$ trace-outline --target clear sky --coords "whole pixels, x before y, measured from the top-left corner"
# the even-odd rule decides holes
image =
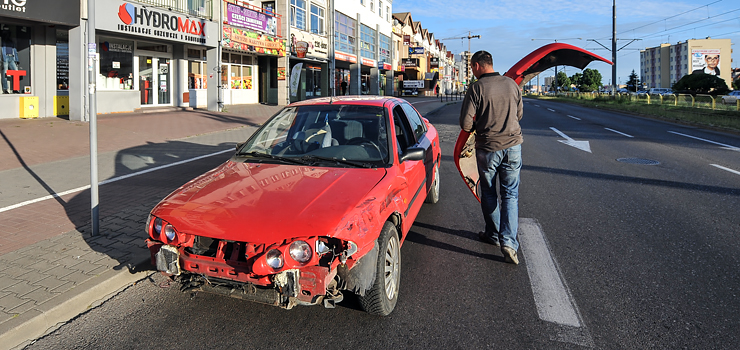
[[[494,57],[494,70],[504,72],[522,58],[539,47],[556,40],[586,49],[611,61],[611,53],[589,39],[595,40],[611,49],[613,0],[430,0],[394,0],[392,13],[410,12],[414,21],[420,21],[423,27],[434,33],[436,39],[467,36],[469,30],[474,35],[481,35],[481,39],[471,39],[471,51],[488,50]],[[665,43],[675,44],[688,39],[703,39],[707,37],[732,40],[733,57],[732,69],[740,66],[740,0],[616,0],[618,49],[628,45],[617,53],[617,76],[620,83],[624,84],[633,69],[639,75],[639,50]],[[468,39],[443,40],[449,51],[457,54],[468,49]],[[608,84],[611,79],[611,65],[593,62],[586,68],[597,69],[603,77],[602,84]],[[580,70],[574,67],[565,67],[569,77]],[[539,77],[555,75],[551,69]],[[631,39],[642,39],[629,44]]]

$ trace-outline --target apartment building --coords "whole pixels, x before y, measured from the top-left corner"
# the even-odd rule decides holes
[[[648,88],[669,88],[684,76],[696,72],[709,72],[717,75],[724,80],[730,88],[732,80],[731,73],[732,57],[731,39],[708,39],[691,39],[673,44],[662,44],[657,47],[649,48],[640,51],[640,77],[643,84]],[[716,65],[716,70],[710,69]]]

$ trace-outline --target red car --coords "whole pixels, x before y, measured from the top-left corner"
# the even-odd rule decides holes
[[[244,143],[239,145],[229,161],[189,182],[168,196],[151,211],[146,228],[150,238],[146,241],[157,269],[177,281],[183,291],[207,291],[265,303],[289,309],[296,305],[322,304],[327,308],[342,300],[342,291],[351,291],[357,295],[364,309],[371,314],[388,315],[394,308],[398,297],[401,266],[401,246],[424,202],[436,203],[439,198],[440,145],[437,130],[404,99],[377,97],[344,97],[315,99],[291,104],[270,119]]]

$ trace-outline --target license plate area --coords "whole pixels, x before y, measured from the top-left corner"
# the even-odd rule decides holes
[[[169,275],[180,275],[181,271],[179,261],[179,251],[176,247],[168,245],[163,245],[160,249],[156,254],[156,262],[157,270]]]

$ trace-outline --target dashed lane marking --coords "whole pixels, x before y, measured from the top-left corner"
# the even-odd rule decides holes
[[[723,170],[739,175],[740,175],[740,171],[738,171],[728,168],[715,164],[710,164],[710,165]]]
[[[607,128],[604,129],[606,130],[625,136],[631,138],[635,137],[634,136],[624,133],[621,132],[613,129]]]
[[[736,151],[740,151],[740,148],[733,146],[713,141],[685,134],[680,133],[673,131],[667,131],[670,133],[690,138],[710,143],[721,146],[725,149]]]
[[[577,117],[570,115],[566,115],[569,117],[573,119],[578,120],[580,121],[581,119]]]

